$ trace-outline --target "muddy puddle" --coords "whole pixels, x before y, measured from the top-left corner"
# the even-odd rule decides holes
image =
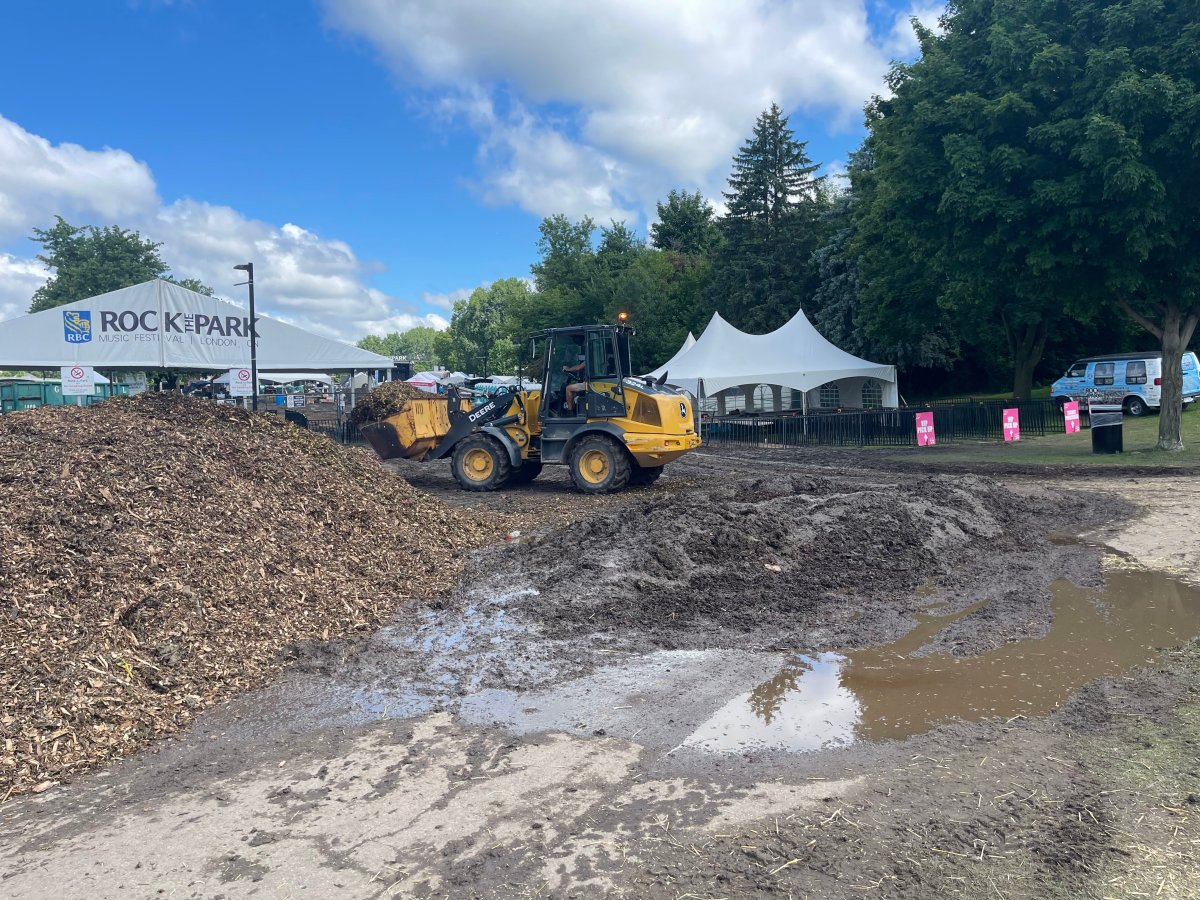
[[[801,752],[913,736],[948,721],[1045,716],[1089,682],[1128,670],[1150,659],[1158,648],[1177,645],[1200,634],[1200,592],[1155,572],[1109,567],[1104,588],[1081,588],[1063,579],[1052,584],[1053,625],[1045,638],[1002,645],[977,657],[957,658],[945,653],[913,655],[947,625],[977,610],[981,604],[949,616],[918,614],[918,626],[893,644],[868,649],[790,657],[777,675],[726,703],[683,742],[683,746],[718,752],[742,751],[748,748]]]
[[[596,666],[576,678],[558,672],[535,650],[545,638],[508,608],[516,593],[490,595],[458,612],[430,612],[406,627],[386,628],[377,635],[375,665],[332,686],[313,702],[324,725],[413,717],[437,708],[450,710],[466,723],[501,727],[517,734],[553,732],[620,737],[663,752],[709,756],[753,752],[799,753],[907,738],[953,721],[1032,719],[1051,713],[1090,681],[1125,672],[1153,658],[1157,648],[1176,646],[1200,634],[1200,590],[1109,556],[1104,587],[1081,588],[1063,578],[1051,586],[1052,623],[1045,637],[1008,643],[998,636],[992,649],[973,657],[953,657],[935,640],[946,628],[975,614],[975,628],[987,628],[988,600],[946,615],[943,609],[950,601],[933,581],[916,591],[922,611],[914,614],[917,625],[896,642],[871,648],[807,654],[724,649],[629,652],[587,644]],[[579,655],[584,649],[567,642],[558,650]],[[513,687],[491,687],[498,680]]]

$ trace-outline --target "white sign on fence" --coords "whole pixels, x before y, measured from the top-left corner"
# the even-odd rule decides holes
[[[146,373],[142,372],[123,374],[120,379],[121,383],[127,386],[129,395],[135,395],[148,391],[148,385]]]
[[[235,368],[230,370],[228,376],[230,397],[253,397],[254,391],[251,368]]]
[[[63,396],[92,396],[95,391],[95,373],[93,368],[89,366],[74,365],[61,367],[61,388]]]

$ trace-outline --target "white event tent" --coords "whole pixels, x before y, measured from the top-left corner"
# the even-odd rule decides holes
[[[801,408],[824,406],[855,408],[870,405],[897,407],[899,398],[895,367],[862,360],[833,345],[816,330],[800,310],[786,324],[766,335],[750,335],[735,328],[716,313],[698,340],[690,337],[672,359],[649,375],[659,379],[666,373],[668,382],[700,397],[715,397],[722,412],[729,391],[742,390],[746,407],[752,406],[753,390],[762,384],[772,387],[776,410],[782,409],[781,392],[784,387],[801,396]],[[829,403],[835,393],[837,402]]]
[[[250,365],[250,323],[247,309],[156,278],[147,282],[0,323],[0,368],[34,370],[79,365],[105,369],[146,369],[166,368],[214,371]],[[290,373],[390,369],[393,360],[258,314],[256,325],[257,368]]]

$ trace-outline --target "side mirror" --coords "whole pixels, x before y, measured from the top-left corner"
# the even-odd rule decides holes
[[[532,361],[536,358],[536,339],[531,338],[526,347],[526,359]]]

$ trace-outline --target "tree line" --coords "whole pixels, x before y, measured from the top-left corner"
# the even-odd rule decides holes
[[[1200,0],[962,0],[949,6],[936,34],[915,22],[921,51],[915,62],[892,66],[883,95],[866,106],[867,136],[837,184],[822,176],[777,104],[764,111],[733,159],[720,213],[700,193],[674,189],[659,204],[646,241],[624,223],[551,216],[541,222],[532,278],[498,280],[456,304],[448,331],[424,328],[360,341],[369,350],[474,372],[512,372],[525,334],[540,328],[607,321],[626,311],[638,331],[633,366],[648,372],[676,353],[689,331],[699,334],[716,310],[744,331],[767,333],[801,309],[826,337],[853,354],[900,368],[903,393],[911,397],[992,389],[1007,381],[1018,399],[1077,358],[1095,353],[1159,347],[1164,357],[1159,447],[1180,448],[1180,355],[1192,344],[1200,317],[1200,58]],[[59,217],[51,228],[33,230],[52,276],[30,302],[33,312],[169,274],[155,244],[117,226],[76,228]]]
[[[1164,355],[1159,447],[1179,449],[1180,356],[1193,340],[1200,314],[1200,54],[1200,5],[1194,0],[964,0],[950,5],[936,33],[915,22],[921,51],[916,61],[892,66],[886,92],[866,107],[867,138],[851,159],[843,185],[822,177],[776,104],[763,113],[733,160],[721,216],[699,193],[673,191],[659,205],[647,244],[620,221],[598,228],[592,220],[552,216],[542,221],[532,284],[515,278],[495,283],[456,305],[449,330],[433,336],[431,352],[443,365],[474,371],[510,371],[521,336],[536,328],[607,321],[626,310],[638,330],[634,365],[648,372],[676,352],[689,330],[698,333],[717,310],[739,329],[765,334],[801,309],[828,339],[854,354],[899,367],[905,393],[965,392],[1009,383],[1016,398],[1027,398],[1035,381],[1058,376],[1069,362],[1085,355],[1158,346]]]

